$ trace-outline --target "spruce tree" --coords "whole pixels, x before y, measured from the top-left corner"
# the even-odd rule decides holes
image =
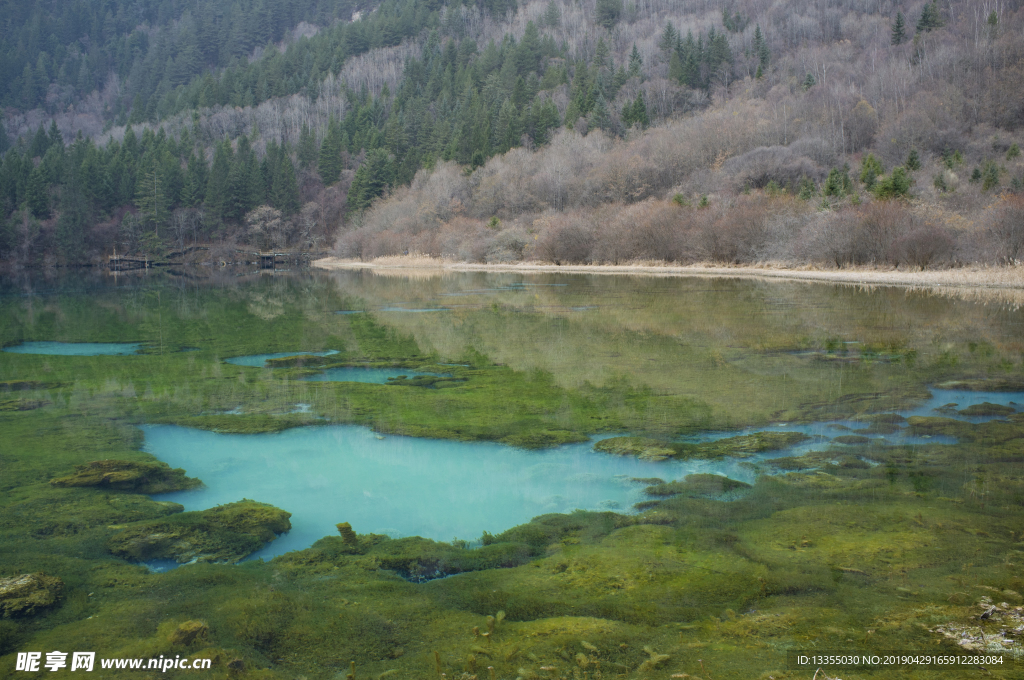
[[[891,28],[891,44],[895,46],[903,43],[906,38],[906,33],[905,18],[902,12],[898,12],[894,23]]]
[[[317,161],[319,152],[316,146],[315,136],[307,123],[303,123],[300,134],[298,150],[297,151],[299,163],[302,168],[310,168],[313,163]]]
[[[330,186],[339,180],[342,167],[341,151],[342,143],[341,136],[342,130],[340,124],[332,117],[329,123],[327,134],[324,139],[319,154],[318,171],[325,186]]]
[[[942,19],[937,5],[936,0],[925,5],[922,11],[922,14],[916,26],[917,33],[925,32],[929,32],[935,29],[943,27],[945,25]]]
[[[635,43],[633,45],[631,54],[629,59],[628,72],[628,76],[640,78],[642,74],[643,61],[641,56]]]
[[[920,170],[921,166],[919,155],[916,148],[912,148],[909,153],[905,164],[906,168],[912,171]]]

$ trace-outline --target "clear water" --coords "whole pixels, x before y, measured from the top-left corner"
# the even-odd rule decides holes
[[[267,360],[299,356],[317,356],[321,357],[339,354],[338,350],[326,350],[318,352],[303,352],[301,351],[241,356],[225,359],[226,363],[242,366],[257,367],[264,367]]]
[[[635,503],[648,499],[636,478],[680,479],[694,473],[715,473],[750,483],[756,478],[749,463],[781,456],[799,455],[829,446],[829,440],[867,425],[857,421],[834,421],[801,425],[779,424],[764,428],[707,434],[704,441],[759,431],[800,431],[814,439],[788,449],[743,459],[654,462],[594,452],[592,442],[539,451],[528,451],[495,443],[462,442],[380,435],[358,425],[297,428],[274,434],[230,435],[173,426],[145,426],[146,450],[173,467],[181,467],[204,480],[206,488],[157,496],[159,500],[179,502],[189,510],[199,510],[252,497],[292,512],[292,531],[253,556],[266,558],[307,547],[323,536],[334,534],[336,524],[348,520],[359,533],[377,533],[397,537],[417,535],[438,540],[477,539],[485,530],[495,534],[546,513],[565,513],[578,509],[629,512]],[[906,415],[934,415],[932,409],[955,401],[963,407],[976,403],[1020,404],[1022,394],[934,390],[932,398]],[[870,435],[872,439],[895,444],[953,443],[954,439],[913,437],[902,431],[889,435]]]
[[[24,342],[19,345],[2,348],[4,352],[26,354],[72,356],[78,356],[131,355],[136,354],[142,345],[138,343],[83,343],[45,342]]]
[[[154,496],[159,500],[180,503],[188,510],[200,510],[249,497],[292,511],[292,531],[272,542],[254,556],[266,558],[307,547],[323,536],[336,534],[335,524],[348,520],[357,532],[385,534],[396,537],[417,535],[438,540],[478,539],[485,530],[495,534],[542,514],[570,512],[576,509],[628,511],[635,503],[648,499],[642,492],[646,484],[629,481],[634,478],[676,479],[695,472],[713,472],[750,482],[754,475],[735,461],[673,461],[657,463],[593,452],[591,442],[540,451],[528,451],[494,443],[457,442],[396,436],[382,436],[360,426],[334,426],[297,428],[274,434],[228,435],[181,427],[160,425],[144,427],[146,450],[173,467],[182,467],[205,482],[207,488]]]
[[[356,382],[380,384],[386,384],[390,378],[394,378],[403,375],[410,378],[425,375],[444,377],[448,377],[447,374],[442,374],[414,371],[402,368],[374,368],[352,367],[338,367],[325,370],[319,374],[302,378],[302,380],[317,382]]]

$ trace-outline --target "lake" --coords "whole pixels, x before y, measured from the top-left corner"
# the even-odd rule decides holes
[[[231,650],[250,667],[284,675],[333,678],[355,661],[361,674],[479,674],[492,664],[498,678],[575,677],[572,670],[755,678],[785,667],[787,649],[1020,650],[1012,634],[1024,587],[1016,566],[1024,530],[1024,316],[1013,295],[718,278],[359,270],[262,275],[245,272],[34,277],[0,280],[0,464],[4,469],[0,543],[2,574],[43,573],[61,578],[64,594],[0,652],[99,643],[113,656]],[[202,641],[180,647],[171,632],[191,619],[209,627]],[[978,624],[987,632],[972,649],[961,643]],[[980,625],[976,609],[1008,603]]]

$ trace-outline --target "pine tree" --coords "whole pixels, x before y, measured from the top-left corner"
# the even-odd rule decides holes
[[[622,0],[597,0],[596,9],[596,20],[598,24],[608,29],[610,29],[618,22],[622,12]]]
[[[917,33],[925,32],[929,32],[935,29],[943,27],[945,25],[942,19],[937,5],[936,0],[925,5],[922,11],[922,14],[916,26]]]
[[[909,153],[905,164],[906,168],[912,171],[920,170],[921,166],[919,155],[916,148],[912,148]]]
[[[310,168],[314,162],[318,160],[319,151],[316,146],[315,136],[307,123],[303,123],[300,134],[298,150],[297,151],[299,163],[302,168]]]
[[[658,44],[659,49],[667,56],[674,50],[679,40],[679,35],[672,23],[668,22],[663,32]]]
[[[891,44],[895,46],[903,43],[906,38],[906,33],[905,18],[902,12],[898,12],[894,23],[891,28]]]
[[[329,186],[338,181],[342,168],[341,150],[342,144],[341,134],[342,132],[341,125],[332,117],[329,123],[327,133],[322,143],[319,155],[318,170],[324,185]]]
[[[544,24],[552,28],[556,27],[560,24],[561,14],[560,10],[553,0],[550,0],[543,17]]]
[[[30,173],[25,193],[25,201],[33,217],[40,219],[46,219],[50,217],[49,197],[47,187],[47,183],[43,173],[41,167],[36,167]]]
[[[297,213],[300,207],[300,195],[293,164],[288,154],[283,150],[273,177],[270,194],[271,204],[287,216]]]
[[[629,77],[633,77],[642,78],[642,71],[643,61],[641,56],[635,43],[634,42],[629,59],[628,71],[627,72]]]
[[[226,139],[216,146],[212,166],[210,170],[205,195],[205,203],[207,207],[207,212],[216,220],[222,220],[228,217],[229,207],[228,203],[229,199],[228,184],[229,177],[233,163],[233,152],[230,142]]]
[[[633,105],[633,121],[643,129],[648,127],[650,123],[645,98],[642,91],[638,93]]]

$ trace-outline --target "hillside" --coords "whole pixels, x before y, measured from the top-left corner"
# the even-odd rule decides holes
[[[5,104],[0,173],[0,256],[25,265],[94,263],[114,249],[154,253],[200,244],[231,251],[237,247],[334,248],[339,255],[365,258],[414,252],[478,261],[622,262],[635,259],[849,263],[928,267],[970,262],[1012,262],[1024,251],[1024,165],[1019,150],[1024,109],[1020,2],[832,2],[825,4],[654,0],[577,2],[496,0],[462,3],[388,0],[379,4],[293,2],[51,3],[39,1],[7,7],[0,98]]]

